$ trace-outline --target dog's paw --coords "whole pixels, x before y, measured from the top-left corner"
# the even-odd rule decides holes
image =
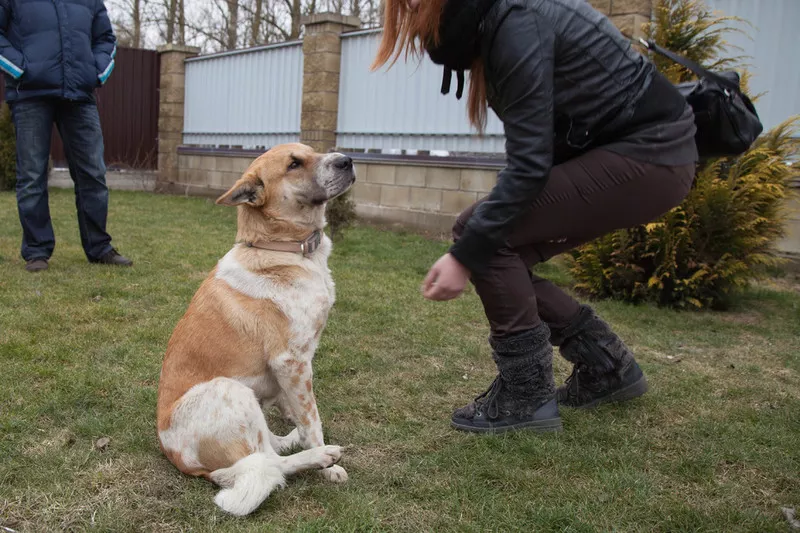
[[[344,468],[338,465],[334,465],[323,469],[319,471],[320,475],[328,481],[336,483],[345,483],[348,479],[348,475]]]
[[[341,459],[342,453],[342,447],[334,445],[326,445],[318,448],[320,457],[319,458],[319,466],[324,469],[336,464]]]

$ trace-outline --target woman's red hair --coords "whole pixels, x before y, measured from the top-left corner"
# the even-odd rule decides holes
[[[375,70],[388,63],[390,68],[405,51],[405,59],[410,55],[420,58],[426,49],[423,43],[431,42],[438,45],[440,21],[444,5],[446,0],[422,0],[417,9],[411,10],[406,0],[385,0],[383,33],[376,57],[370,69]],[[470,81],[468,101],[468,114],[471,124],[480,132],[484,132],[487,116],[487,104],[483,62],[478,57],[473,63],[470,70]]]

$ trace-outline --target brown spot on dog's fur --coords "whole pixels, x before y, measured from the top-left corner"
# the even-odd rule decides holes
[[[291,385],[294,386],[298,385],[300,380],[300,376],[298,375],[294,375],[291,379]]]
[[[255,452],[255,450],[252,450],[244,439],[240,439],[223,443],[213,438],[205,438],[200,440],[198,447],[198,459],[205,469],[212,472],[221,468],[226,468],[231,466],[241,459]]]
[[[311,392],[313,386],[311,381],[309,380],[310,381],[306,381],[306,388],[308,392]]]

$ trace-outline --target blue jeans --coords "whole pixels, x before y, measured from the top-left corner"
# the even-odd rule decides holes
[[[88,259],[98,259],[111,250],[111,238],[106,231],[108,207],[108,191],[105,179],[104,148],[97,104],[56,99],[33,99],[11,103],[11,110],[16,132],[17,164],[17,181],[16,192],[19,216],[23,231],[21,254],[24,259],[50,258],[55,248],[55,238],[50,218],[47,181],[52,128],[54,123],[62,139],[71,177],[75,185],[76,204],[81,242]]]

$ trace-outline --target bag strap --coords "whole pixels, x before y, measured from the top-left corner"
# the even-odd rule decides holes
[[[739,93],[741,90],[736,83],[706,69],[699,64],[689,59],[661,47],[651,40],[639,39],[638,41],[648,49],[668,58],[678,64],[688,69],[700,78],[707,78],[717,83],[725,88]]]

